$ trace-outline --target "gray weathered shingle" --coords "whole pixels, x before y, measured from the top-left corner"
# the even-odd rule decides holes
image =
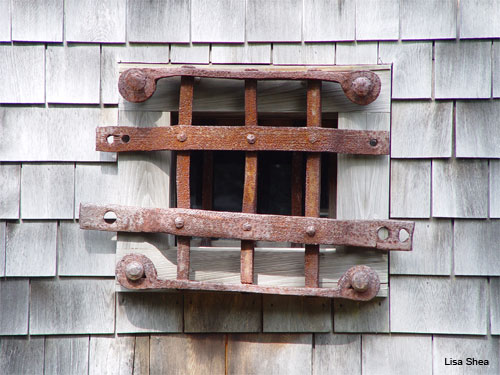
[[[351,43],[336,43],[336,64],[339,65],[366,64],[377,64],[378,52],[378,44],[375,42],[359,42],[361,43],[355,42]]]
[[[500,34],[500,5],[497,0],[460,0],[460,38],[485,38],[498,37]]]
[[[455,39],[456,35],[457,19],[457,12],[458,4],[456,0],[426,0],[422,1],[408,0],[401,0],[400,4],[401,20],[401,39],[406,40],[437,39]]]
[[[411,252],[400,251],[392,252],[390,258],[390,270],[391,274],[428,275],[450,275],[451,270],[453,235],[452,225],[451,220],[433,219],[435,220],[415,220],[415,229],[412,242],[413,246]]]
[[[85,42],[108,43],[125,43],[126,2],[118,0],[93,0],[89,1],[69,0],[65,0],[65,24],[66,40],[70,42]]]
[[[31,280],[30,322],[30,335],[49,334],[101,334],[114,332],[115,300],[115,281],[110,279],[92,279],[88,278],[74,279],[62,279],[55,280]]]
[[[73,219],[74,193],[74,165],[69,163],[33,163],[31,164],[23,164],[22,168],[21,185],[21,217],[24,219]]]
[[[490,100],[486,101],[457,101],[456,108],[456,156],[468,158],[500,158],[500,130],[497,121],[500,117],[500,100]]]
[[[11,41],[11,0],[0,0],[0,41],[4,42],[5,41]]]
[[[5,254],[6,226],[6,222],[0,222],[0,277],[3,277],[5,274]]]
[[[127,2],[127,37],[129,42],[176,43],[185,43],[190,41],[190,0],[135,0]]]
[[[406,42],[402,43],[394,42],[384,42],[379,44],[379,61],[384,64],[393,63],[392,99],[423,99],[431,97],[432,65],[432,42]]]
[[[215,64],[269,64],[271,61],[271,45],[264,43],[246,43],[245,45],[235,44],[216,44],[212,45],[211,54],[211,62]]]
[[[97,104],[100,102],[100,45],[74,45],[69,47],[61,46],[48,46],[46,63],[47,69],[47,79],[46,83],[47,97],[47,102],[52,103],[64,103]]]
[[[173,63],[177,63],[202,64],[209,64],[209,58],[210,48],[209,44],[172,44],[170,54],[170,61]]]
[[[491,218],[500,218],[500,160],[489,160],[489,167],[490,171],[489,180],[490,197],[489,208],[489,214]]]
[[[29,279],[7,279],[5,280],[0,280],[0,335],[26,335],[28,331],[29,294],[30,292]],[[0,356],[0,370],[2,361]]]
[[[303,36],[305,41],[351,41],[355,39],[355,1],[333,0],[309,0],[304,2]]]
[[[221,0],[217,1],[203,0],[192,0],[191,5],[191,36],[192,42],[211,42],[215,43],[220,42],[242,43],[245,42],[245,0]]]
[[[20,179],[21,171],[20,164],[4,164],[0,163],[0,218],[5,219],[15,219],[19,218],[20,192]]]
[[[399,37],[399,0],[356,0],[356,40],[397,40]]]
[[[411,276],[392,276],[391,281],[390,295],[391,301],[390,310],[391,332],[425,333],[460,334],[486,335],[487,331],[487,278],[469,278],[459,277],[455,278]]]
[[[399,160],[393,159],[391,162],[391,176],[390,174],[391,183],[390,187],[391,191],[390,198],[390,218],[402,218],[406,217],[411,218],[426,218],[430,217],[431,160]]]
[[[500,335],[500,278],[496,277],[492,277],[490,280],[490,299],[491,333],[494,335]]]
[[[57,250],[58,256],[58,275],[67,276],[114,276],[115,272],[115,264],[116,240],[112,240],[117,234],[113,232],[97,231],[81,230],[78,223],[61,221],[58,230]]]
[[[436,159],[432,161],[432,217],[480,218],[486,218],[488,214],[488,162],[485,160],[451,159],[442,160]]]
[[[326,333],[328,334],[315,334],[314,338],[315,342],[313,360],[313,374],[316,375],[340,373],[345,374],[361,374],[361,335],[336,334]]]
[[[133,374],[134,358],[134,354],[135,338],[123,336],[119,337],[105,337],[91,336],[90,340],[89,359],[89,375],[112,374]]]
[[[273,46],[273,64],[278,65],[291,65],[308,64],[312,65],[329,64],[333,65],[335,62],[335,45],[332,43],[308,43],[304,44],[294,43],[275,43]]]
[[[7,45],[0,45],[0,65],[4,73],[2,85],[0,87],[0,103],[45,103],[45,45]]]
[[[55,276],[56,272],[56,253],[57,223],[54,221],[44,221],[42,222],[34,222],[8,223],[6,235],[6,255],[5,259],[6,267],[6,276]]]
[[[493,63],[492,67],[493,73],[493,79],[492,83],[493,87],[493,97],[496,98],[500,97],[500,41],[494,39],[493,44]]]
[[[247,0],[246,25],[246,37],[249,42],[294,42],[302,40],[302,12],[303,4],[301,0]]]
[[[17,0],[13,2],[12,17],[12,40],[16,41],[59,42],[63,42],[63,0],[46,0],[42,2],[35,2],[28,0]]]
[[[45,344],[45,357],[44,374],[47,375],[72,374],[88,374],[89,340],[89,336],[78,336],[74,337],[47,337]]]
[[[383,298],[376,298],[371,301],[365,302],[361,302],[346,300],[334,299],[334,332],[375,332],[389,332],[389,298],[385,297]]]
[[[362,335],[362,363],[363,373],[372,374],[397,374],[420,375],[432,374],[432,338],[429,336],[417,336],[409,335],[405,336],[395,335]]]
[[[392,158],[424,158],[451,157],[452,153],[452,133],[453,103],[442,101],[394,101],[392,105],[391,151]]]
[[[472,99],[485,98],[490,98],[491,94],[491,41],[437,41],[435,44],[435,95],[436,99],[468,98]]]
[[[16,375],[21,374],[40,375],[44,374],[44,338],[32,337],[34,338],[0,338],[0,373],[7,375]]]

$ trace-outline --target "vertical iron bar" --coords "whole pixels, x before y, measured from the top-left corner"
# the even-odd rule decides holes
[[[257,204],[257,152],[251,151],[245,153],[245,177],[242,208],[242,212],[247,213],[255,213]],[[246,284],[253,284],[254,280],[254,255],[255,241],[242,240],[240,257],[241,267],[241,283]],[[251,80],[245,80],[245,126],[257,126],[257,81],[253,79]],[[245,230],[251,230],[251,228],[242,228]],[[247,138],[250,142],[251,138]]]
[[[177,153],[176,175],[177,201],[177,207],[182,208],[190,208],[190,151],[181,151]],[[192,120],[193,92],[194,77],[183,76],[181,79],[179,108],[179,125],[192,125]],[[179,236],[177,239],[177,279],[182,280],[189,280],[190,258],[190,237]]]
[[[321,173],[321,153],[307,153],[306,170],[305,210],[305,216],[312,217],[319,217],[320,209]],[[313,80],[309,80],[307,90],[307,127],[321,127],[321,81]],[[319,245],[305,245],[305,287],[319,287]],[[314,236],[315,228],[308,228],[308,235]]]

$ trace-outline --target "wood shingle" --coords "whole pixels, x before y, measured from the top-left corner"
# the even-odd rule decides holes
[[[48,375],[69,374],[88,374],[89,342],[89,336],[79,336],[59,337],[47,337],[44,350],[44,374]]]
[[[0,335],[26,335],[28,332],[29,296],[30,292],[29,279],[4,279],[0,281]],[[0,354],[0,371],[2,364],[2,359]]]
[[[310,1],[304,1],[304,26],[303,35],[306,42],[343,41],[351,41],[355,39],[355,1],[333,0],[312,0]]]
[[[22,338],[6,338],[2,337],[0,340],[0,373],[8,375],[27,374],[36,375],[40,375],[44,374],[44,338],[40,337]]]
[[[48,0],[41,2],[35,2],[28,0],[20,0],[13,2],[12,15],[12,41],[43,42],[63,42],[63,0]]]
[[[336,65],[362,64],[377,64],[378,52],[378,43],[374,42],[354,42],[352,43],[336,43]]]
[[[314,334],[315,343],[313,359],[313,375],[332,374],[336,372],[348,375],[352,375],[361,374],[361,335],[336,334],[326,333],[328,334]]]
[[[236,44],[216,44],[212,45],[211,54],[211,62],[214,64],[270,64],[271,60],[271,44],[265,43],[245,43],[244,45]]]
[[[405,0],[400,0],[401,32],[401,39],[405,40],[446,39],[455,39],[457,30],[457,16],[458,4],[456,0],[427,0],[423,1]]]
[[[19,218],[20,194],[20,184],[21,168],[20,164],[8,164],[0,163],[0,219],[15,219]]]
[[[399,37],[399,0],[356,0],[356,40],[397,40]]]

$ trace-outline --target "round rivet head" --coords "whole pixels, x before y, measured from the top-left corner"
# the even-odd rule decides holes
[[[182,132],[177,135],[177,140],[181,142],[183,142],[187,140],[187,135],[183,132]]]
[[[312,237],[316,234],[316,230],[314,226],[308,226],[306,229],[306,234],[311,237]]]
[[[139,279],[143,277],[144,273],[144,269],[143,264],[137,261],[132,261],[126,265],[125,272],[126,277],[130,280],[134,281]]]
[[[360,76],[362,77],[357,77],[352,83],[352,88],[354,92],[357,96],[363,97],[368,95],[372,89],[373,85],[370,79],[366,77]]]
[[[369,146],[375,147],[378,143],[377,139],[371,139],[369,143],[371,145]]]
[[[176,217],[178,218],[175,218],[174,222],[177,229],[179,229],[183,228],[184,224],[184,220],[180,217]]]
[[[250,223],[244,223],[243,226],[243,230],[245,231],[249,231],[253,228],[252,227]]]
[[[256,136],[253,134],[248,134],[246,138],[248,143],[250,144],[254,144],[256,140]]]
[[[351,283],[352,288],[358,292],[364,292],[368,290],[370,281],[370,277],[369,273],[360,271],[358,272],[357,272],[352,276]]]

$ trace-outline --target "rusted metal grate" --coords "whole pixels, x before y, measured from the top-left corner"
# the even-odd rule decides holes
[[[373,155],[389,154],[389,131],[359,131],[321,128],[321,81],[339,82],[348,99],[363,106],[374,101],[380,92],[380,80],[376,74],[368,71],[354,72],[305,71],[213,70],[183,67],[172,69],[129,69],[120,76],[119,91],[125,99],[132,102],[143,102],[154,94],[157,80],[166,77],[181,76],[178,126],[157,128],[105,127],[97,129],[97,150],[115,152],[165,150],[177,150],[176,169],[177,208],[163,209],[149,209],[123,206],[82,204],[80,208],[80,226],[84,229],[135,232],[162,232],[177,235],[177,280],[159,280],[152,261],[142,254],[129,254],[121,259],[116,268],[117,279],[122,286],[132,289],[159,289],[166,288],[336,297],[357,300],[369,300],[377,295],[380,285],[379,277],[375,271],[366,266],[356,266],[346,271],[340,279],[336,288],[319,288],[319,244],[328,244],[367,247],[383,250],[411,250],[414,223],[394,220],[339,220],[319,218],[321,177],[321,152]],[[190,154],[191,150],[245,150],[245,175],[241,213],[219,212],[206,209],[211,207],[205,203],[204,210],[190,209]],[[237,79],[245,80],[245,123],[240,126],[192,126],[194,77]],[[200,282],[189,280],[190,256],[190,240],[192,236],[241,239],[241,285]],[[257,96],[258,80],[307,80],[307,126],[300,128],[258,126]],[[258,161],[257,152],[266,150],[293,151],[292,216],[268,215],[256,214]],[[284,287],[254,285],[254,248],[257,240],[293,242],[305,244],[304,270],[306,287]],[[302,192],[301,159],[299,152],[307,152],[305,184],[305,192]],[[117,218],[112,223],[104,219],[106,212],[115,212]],[[305,217],[299,217],[302,195],[305,195]],[[212,185],[209,177],[204,176],[210,191]],[[211,154],[207,154],[206,162],[209,167]],[[401,238],[401,232],[406,232],[408,239]]]

